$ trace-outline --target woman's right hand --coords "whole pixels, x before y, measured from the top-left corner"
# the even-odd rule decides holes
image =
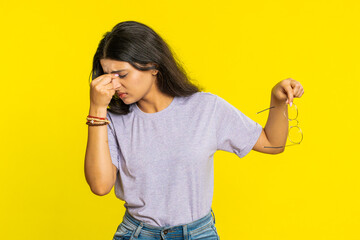
[[[103,108],[107,109],[107,107],[111,100],[114,94],[116,89],[113,88],[113,85],[112,80],[118,77],[120,75],[116,74],[104,74],[91,81],[90,92],[90,104],[91,108],[99,109]]]

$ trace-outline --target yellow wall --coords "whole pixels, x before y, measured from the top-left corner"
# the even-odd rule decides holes
[[[257,116],[256,112],[269,107],[271,89],[277,82],[290,77],[300,82],[306,91],[302,97],[294,100],[299,109],[299,125],[305,134],[301,145],[288,147],[282,154],[270,155],[252,151],[243,160],[231,153],[219,151],[215,155],[215,189],[213,203],[217,229],[222,240],[298,240],[308,239],[345,240],[360,239],[359,174],[359,161],[355,159],[357,155],[359,130],[359,5],[357,1],[314,0],[292,1],[279,0],[265,1],[141,1],[73,1],[63,0],[55,3],[51,1],[4,1],[0,2],[1,38],[1,86],[0,151],[2,155],[0,163],[0,239],[64,239],[111,239],[125,212],[124,204],[112,193],[101,197],[93,194],[86,182],[84,174],[84,161],[88,127],[85,123],[89,108],[89,76],[94,52],[103,34],[120,21],[133,20],[147,24],[162,36],[175,51],[191,77],[198,80],[208,91],[221,96],[254,120],[265,126],[267,113]]]

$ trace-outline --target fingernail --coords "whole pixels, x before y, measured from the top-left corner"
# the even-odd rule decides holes
[[[116,77],[120,75],[118,74],[114,74],[115,77],[116,75]]]
[[[290,107],[292,107],[292,102],[290,102]]]

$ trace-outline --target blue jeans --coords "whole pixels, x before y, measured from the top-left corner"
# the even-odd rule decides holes
[[[202,218],[184,225],[171,226],[163,227],[155,226],[147,224],[134,218],[126,211],[122,221],[117,228],[117,230],[113,237],[113,240],[162,240],[168,239],[175,240],[195,240],[199,239],[214,240],[220,240],[217,230],[215,226],[215,217],[214,213],[211,208],[211,211],[207,215]]]

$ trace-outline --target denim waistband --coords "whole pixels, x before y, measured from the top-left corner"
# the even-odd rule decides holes
[[[140,230],[144,234],[150,237],[150,236],[155,237],[161,235],[163,238],[166,234],[169,238],[172,234],[179,235],[179,234],[183,235],[184,239],[188,239],[188,232],[195,232],[212,225],[215,224],[215,215],[211,207],[211,209],[207,215],[195,221],[186,224],[173,226],[166,226],[162,227],[158,226],[154,226],[138,220],[131,216],[126,208],[125,214],[123,218],[122,224],[133,231],[133,234],[136,238],[140,234]]]

